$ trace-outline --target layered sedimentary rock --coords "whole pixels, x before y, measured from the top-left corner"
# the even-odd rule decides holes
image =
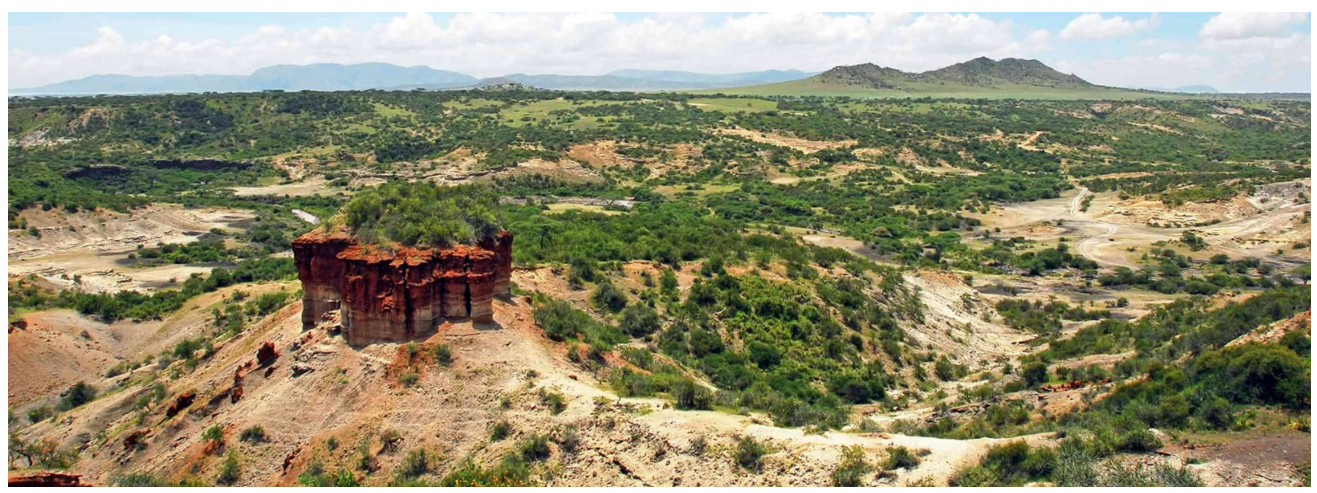
[[[470,318],[478,322],[492,321],[492,298],[508,293],[510,284],[512,234],[502,232],[475,245],[462,245],[439,249],[401,247],[394,249],[373,245],[361,245],[347,234],[312,231],[294,241],[293,250],[304,292],[303,329],[313,328],[325,312],[339,308],[344,332],[350,344],[356,345],[382,341],[399,341],[430,336],[444,318]]]
[[[39,472],[19,473],[10,473],[8,477],[8,486],[13,487],[84,487],[93,485],[82,483],[80,475],[46,471],[37,471]]]
[[[346,264],[337,258],[338,254],[354,243],[353,239],[345,233],[326,234],[317,230],[308,233],[298,238],[292,245],[299,277],[302,281],[303,297],[303,307],[302,320],[304,328],[315,327],[323,313],[339,309],[340,298],[339,287],[342,281]]]
[[[496,235],[479,243],[481,247],[494,253],[496,261],[494,268],[494,293],[501,295],[510,293],[510,281],[512,270],[511,262],[512,254],[512,234],[506,231],[501,231]]]

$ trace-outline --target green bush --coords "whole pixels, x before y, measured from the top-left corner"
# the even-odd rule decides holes
[[[436,362],[441,365],[446,366],[450,365],[452,361],[452,356],[451,349],[445,344],[440,344],[434,347],[434,357]]]
[[[1029,387],[1034,387],[1043,383],[1047,382],[1049,378],[1046,364],[1041,362],[1033,362],[1024,366],[1021,371],[1021,375],[1025,383]]]
[[[310,487],[357,487],[361,486],[350,470],[340,470],[331,474],[324,470],[323,466],[318,460],[310,464],[304,472],[297,477],[297,484],[301,486]]]
[[[150,473],[128,473],[128,474],[112,476],[110,482],[113,485],[117,487],[167,487],[172,486],[168,480],[156,476]]]
[[[35,408],[29,411],[27,415],[28,421],[33,424],[34,424],[49,418],[55,414],[50,407],[43,406],[41,407]]]
[[[416,449],[408,452],[398,469],[397,473],[400,477],[408,479],[416,478],[427,473],[430,469],[430,461],[424,449]]]
[[[95,399],[97,393],[94,387],[84,382],[79,381],[62,394],[60,399],[55,409],[62,412],[79,407]]]
[[[240,441],[254,444],[266,441],[267,437],[263,428],[259,425],[254,425],[241,431],[240,436]]]
[[[495,422],[490,425],[490,441],[495,442],[500,441],[506,438],[510,435],[511,428],[509,423],[505,420],[501,420]]]
[[[411,387],[417,384],[420,376],[415,370],[408,369],[401,373],[398,378],[399,383],[406,387]]]
[[[863,446],[856,445],[842,448],[842,459],[831,475],[832,485],[839,487],[857,487],[863,485],[864,476],[873,470],[873,466],[866,461]]]
[[[447,474],[440,480],[439,485],[445,487],[514,487],[530,485],[528,468],[526,462],[516,455],[508,453],[497,467],[486,469],[468,459],[458,469]]]
[[[739,439],[736,447],[734,451],[734,459],[738,466],[748,471],[758,472],[762,465],[762,457],[768,453],[767,448],[752,437],[747,436]]]
[[[541,327],[547,337],[556,341],[561,341],[576,338],[578,334],[582,335],[585,341],[592,344],[599,343],[610,347],[614,344],[624,342],[627,338],[617,328],[596,322],[590,315],[573,307],[570,303],[560,300],[550,299],[543,302],[534,310],[533,315],[537,324]]]
[[[535,434],[518,445],[518,455],[526,461],[531,462],[546,460],[550,455],[550,450],[548,444],[548,440],[544,435]]]
[[[627,306],[622,312],[619,327],[622,331],[633,337],[644,337],[659,330],[661,323],[657,314],[651,307],[639,303]]]
[[[676,388],[672,391],[676,409],[688,410],[706,410],[710,409],[713,401],[713,394],[709,390],[689,379],[683,379],[676,384]]]
[[[241,472],[240,465],[237,455],[234,451],[230,451],[226,458],[222,464],[217,480],[217,484],[224,486],[232,485],[238,481]]]
[[[557,441],[560,450],[566,454],[574,454],[577,450],[580,444],[580,439],[577,425],[567,425],[561,428]]]
[[[600,282],[591,297],[591,302],[596,308],[616,313],[626,307],[628,301],[627,296],[610,282],[605,280]]]
[[[223,429],[217,424],[210,426],[204,430],[201,437],[203,441],[214,443],[217,449],[224,446]]]
[[[540,393],[541,401],[549,406],[551,413],[554,415],[560,414],[565,409],[567,405],[565,397],[561,393],[553,392],[548,392],[541,389]]]
[[[1115,449],[1122,452],[1139,453],[1153,452],[1160,448],[1162,444],[1150,430],[1135,430],[1127,432],[1121,435]]]
[[[949,482],[950,486],[1020,486],[1032,480],[1043,479],[1054,469],[1056,458],[1055,453],[1040,453],[1023,441],[1014,441],[992,447],[976,466],[960,471],[953,475]],[[1037,475],[1040,471],[1046,474]]]
[[[889,471],[900,469],[912,469],[917,466],[921,461],[917,455],[911,450],[903,446],[891,447],[887,449],[887,458],[882,464],[883,469]]]

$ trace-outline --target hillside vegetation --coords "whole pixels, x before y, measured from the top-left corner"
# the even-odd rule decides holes
[[[1257,484],[1302,482],[1310,403],[1311,108],[1306,102],[1112,92],[1030,61],[979,59],[919,75],[871,66],[841,67],[793,84],[817,95],[728,96],[541,91],[514,85],[455,91],[286,92],[11,99],[9,105],[9,284],[11,383],[11,469],[70,469],[99,484],[375,485],[1024,485],[1242,485],[1241,467],[1278,479]],[[341,226],[369,242],[430,247],[477,241],[503,228],[514,233],[512,295],[492,301],[494,324],[447,319],[428,340],[350,347],[332,311],[303,332],[290,241],[313,228]]]

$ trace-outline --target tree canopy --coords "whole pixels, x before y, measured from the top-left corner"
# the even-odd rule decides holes
[[[441,247],[473,242],[493,236],[500,230],[496,197],[488,188],[476,185],[440,186],[427,182],[391,182],[361,193],[344,206],[344,219],[350,231],[360,239],[369,243],[393,242],[408,246]]]

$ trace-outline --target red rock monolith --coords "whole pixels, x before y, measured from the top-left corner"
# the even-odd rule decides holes
[[[491,322],[493,318],[492,300],[494,296],[507,295],[510,286],[512,235],[503,231],[474,245],[459,245],[439,249],[363,245],[347,234],[312,231],[294,241],[294,256],[303,288],[303,330],[310,330],[318,324],[326,312],[338,309],[343,332],[350,345],[362,345],[374,342],[402,341],[429,337],[443,319],[471,319],[477,322]]]

